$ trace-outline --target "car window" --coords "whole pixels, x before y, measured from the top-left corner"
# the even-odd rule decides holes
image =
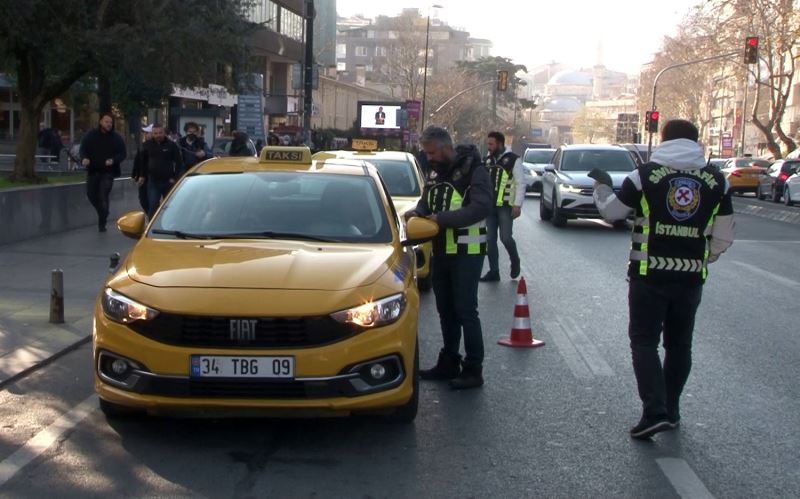
[[[151,227],[150,237],[173,237],[168,234],[160,235],[156,233],[174,231],[203,236],[233,237],[238,234],[260,237],[282,238],[281,234],[349,242],[391,242],[392,235],[378,187],[371,177],[301,172],[249,172],[239,173],[188,176],[179,184]]]
[[[553,157],[554,151],[545,149],[540,149],[538,150],[527,150],[524,154],[523,161],[529,163],[540,163],[538,164],[550,163]]]
[[[636,165],[628,150],[566,150],[563,155],[563,159],[561,166],[561,171],[583,171],[587,172],[595,168],[607,171],[629,172],[635,169]]]
[[[786,172],[790,175],[796,173],[800,167],[800,162],[796,161],[792,161],[794,162],[785,162],[783,167]]]
[[[389,160],[377,158],[370,158],[368,161],[376,166],[391,196],[398,196],[415,197],[420,195],[421,191],[415,169],[414,165],[407,161],[397,160]]]

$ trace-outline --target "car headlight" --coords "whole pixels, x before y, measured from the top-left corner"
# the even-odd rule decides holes
[[[404,294],[397,294],[378,300],[372,301],[362,305],[348,309],[333,313],[331,317],[338,322],[346,324],[353,324],[365,328],[370,328],[383,326],[397,321],[404,311],[406,304],[406,300]]]
[[[569,184],[560,184],[560,186],[561,190],[566,192],[573,193],[577,194],[581,192],[582,188]]]
[[[159,312],[114,291],[110,288],[106,288],[102,297],[102,306],[104,313],[107,318],[116,322],[127,324],[140,320],[151,320],[157,316]]]

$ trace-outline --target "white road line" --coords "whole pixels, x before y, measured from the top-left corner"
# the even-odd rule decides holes
[[[22,469],[52,446],[62,435],[74,427],[86,417],[93,412],[98,405],[97,395],[92,395],[68,412],[62,415],[49,426],[27,441],[24,446],[20,448],[0,463],[0,488],[4,485]]]
[[[680,497],[686,499],[713,499],[713,496],[694,472],[685,460],[677,458],[656,458],[657,463]]]
[[[749,270],[760,275],[768,278],[794,289],[800,289],[800,283],[796,281],[762,269],[753,265],[743,262],[732,260],[732,263]]]
[[[782,244],[780,243],[789,244],[800,244],[800,240],[758,240],[740,239],[736,239],[734,244],[743,243],[749,243],[772,244]]]
[[[582,356],[565,332],[561,324],[556,321],[545,321],[544,325],[548,336],[552,338],[565,361],[575,377],[581,379],[590,379],[594,376],[591,370],[584,360]]]

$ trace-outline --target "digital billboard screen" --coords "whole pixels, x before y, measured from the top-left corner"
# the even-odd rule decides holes
[[[360,128],[365,129],[373,129],[400,130],[400,125],[398,122],[398,116],[401,106],[399,103],[375,103],[359,102],[359,118]]]

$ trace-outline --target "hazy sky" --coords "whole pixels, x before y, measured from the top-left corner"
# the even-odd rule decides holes
[[[683,17],[699,0],[552,0],[548,1],[524,0],[435,0],[430,2],[415,0],[337,0],[338,15],[347,16],[360,13],[370,17],[380,14],[394,16],[405,7],[417,7],[424,16],[429,5],[442,5],[442,9],[431,8],[431,17],[439,17],[451,26],[466,29],[474,38],[485,38],[493,41],[492,55],[510,57],[517,63],[533,66],[554,60],[576,68],[593,66],[598,60],[598,46],[602,44],[603,63],[610,69],[635,73],[659,48],[664,35],[672,35]]]

